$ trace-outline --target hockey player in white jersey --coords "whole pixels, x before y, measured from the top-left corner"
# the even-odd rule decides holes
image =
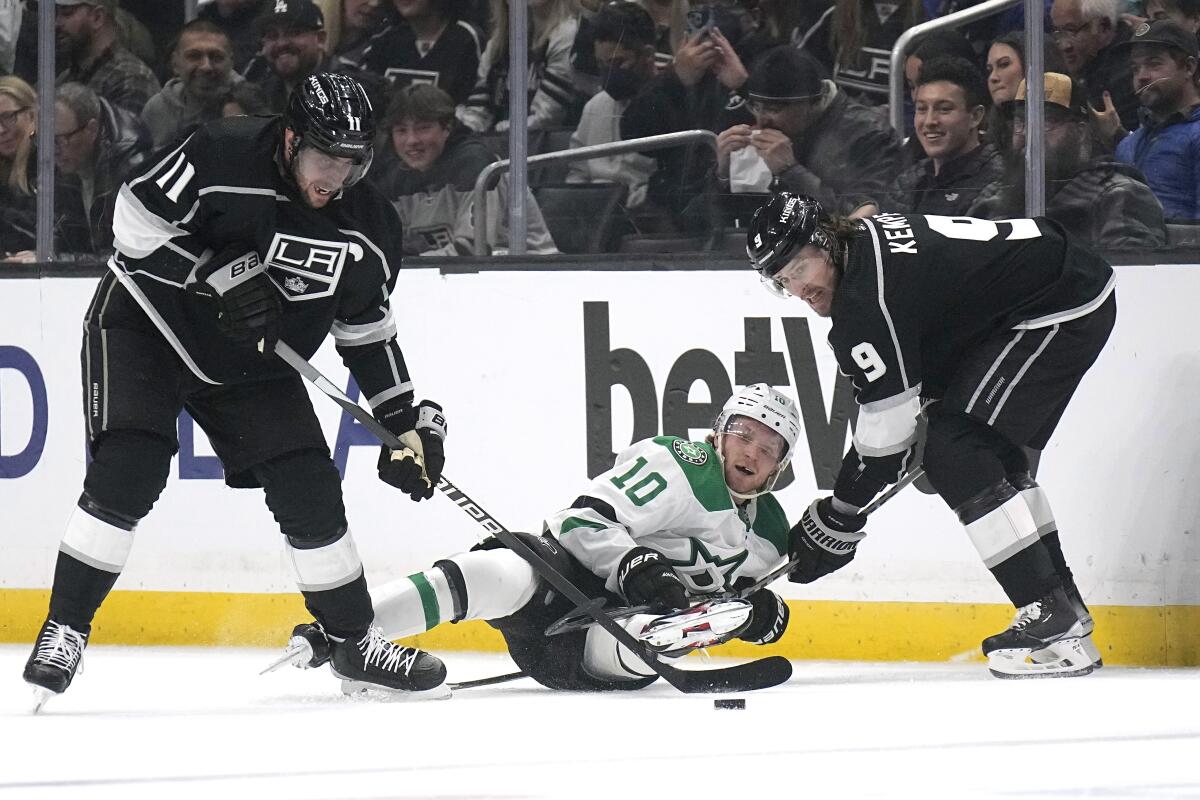
[[[781,598],[765,586],[742,602],[727,603],[715,614],[708,605],[696,606],[702,625],[659,625],[662,615],[751,585],[784,563],[789,549],[789,524],[771,489],[790,460],[801,430],[795,402],[763,383],[743,388],[728,400],[705,442],[665,436],[638,441],[619,455],[613,468],[595,478],[576,502],[546,519],[542,535],[518,534],[589,596],[607,598],[609,607],[648,605],[654,613],[637,614],[621,622],[663,657],[680,657],[692,649],[738,638],[762,645],[779,640],[789,622],[788,608]],[[528,563],[493,538],[468,551],[437,562],[431,568],[372,590],[375,620],[389,640],[417,634],[446,622],[483,619],[502,632],[515,663],[543,686],[567,690],[629,690],[653,683],[657,674],[599,626],[548,636],[546,629],[576,608],[535,573]],[[301,666],[321,666],[329,647],[316,623],[296,626],[292,644],[303,651]]]

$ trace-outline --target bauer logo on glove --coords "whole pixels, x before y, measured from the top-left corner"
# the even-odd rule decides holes
[[[430,498],[441,476],[445,460],[443,443],[447,433],[447,425],[441,406],[427,400],[421,402],[417,408],[405,406],[380,414],[379,420],[395,434],[402,446],[398,448],[383,446],[378,464],[379,479],[407,493],[414,502]]]

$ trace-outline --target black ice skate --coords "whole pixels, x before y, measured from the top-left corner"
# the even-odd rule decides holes
[[[1041,599],[1019,609],[1013,624],[1006,631],[983,640],[982,648],[989,661],[989,670],[998,678],[1069,677],[1086,675],[1093,671],[1092,660],[1084,651],[1081,641],[1084,634],[1083,622],[1062,588],[1057,588]],[[1055,651],[1056,660],[1040,663],[1031,660],[1032,653],[1051,648]]]
[[[296,624],[283,655],[259,674],[266,674],[289,664],[302,669],[316,668],[328,663],[331,657],[332,645],[319,622]]]
[[[1080,619],[1083,631],[1080,643],[1083,651],[1092,662],[1093,670],[1103,668],[1103,661],[1099,650],[1092,638],[1092,633],[1094,629],[1094,621],[1074,581],[1064,583],[1064,591]],[[1064,656],[1057,645],[1053,644],[1046,648],[1031,653],[1030,658],[1037,663],[1047,663],[1061,660]]]
[[[23,675],[24,680],[34,687],[35,703],[32,711],[36,714],[51,696],[63,693],[69,686],[82,660],[83,652],[87,644],[89,632],[79,632],[68,626],[47,618],[36,640],[34,649],[26,664]]]
[[[418,649],[395,644],[384,638],[381,627],[373,627],[359,636],[342,639],[328,637],[332,646],[331,671],[342,680],[342,691],[346,694],[381,694],[392,699],[414,698],[437,699],[450,697],[450,689],[445,683],[446,669],[442,661],[435,656]]]

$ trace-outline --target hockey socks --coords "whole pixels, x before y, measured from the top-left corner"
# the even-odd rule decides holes
[[[531,600],[538,585],[538,578],[527,563],[511,551],[496,549],[467,552],[439,562],[429,569],[379,587],[372,592],[375,620],[389,639],[401,638],[428,630],[444,622],[471,619],[491,620],[506,617],[521,609]]]
[[[125,565],[132,547],[135,523],[101,511],[88,502],[85,495],[72,513],[61,543],[56,565],[49,615],[53,619],[83,633],[89,632],[94,615],[114,585]]]

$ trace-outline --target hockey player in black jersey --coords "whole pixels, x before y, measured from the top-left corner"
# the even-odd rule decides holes
[[[1107,263],[1046,218],[988,221],[965,217],[882,214],[855,223],[826,213],[812,197],[777,194],[756,215],[748,234],[747,254],[768,288],[781,296],[796,296],[833,323],[829,339],[841,371],[851,378],[859,406],[858,423],[831,496],[814,501],[792,533],[793,555],[803,560],[790,579],[806,583],[848,564],[864,534],[865,516],[859,513],[878,492],[911,469],[923,399],[928,419],[922,465],[932,485],[958,516],[984,562],[1019,611],[1011,628],[982,642],[992,672],[1000,677],[1085,675],[1103,663],[1091,637],[1093,623],[1064,558],[1057,527],[1044,493],[1032,477],[1024,448],[1043,449],[1081,379],[1103,349],[1116,319],[1115,275]]]
[[[306,606],[332,636],[332,668],[348,691],[370,686],[392,691],[443,694],[444,666],[434,656],[387,642],[371,624],[374,616],[362,566],[348,527],[338,474],[300,377],[270,354],[278,337],[309,358],[329,333],[379,420],[405,442],[405,449],[380,454],[379,477],[417,500],[431,497],[444,463],[445,420],[438,405],[415,400],[389,301],[400,264],[401,227],[391,206],[362,177],[370,166],[375,125],[371,104],[359,84],[343,76],[321,73],[303,80],[283,117],[239,117],[208,123],[121,188],[114,218],[115,253],[86,313],[82,354],[86,422],[92,461],[59,550],[49,611],[23,675],[43,701],[69,686],[86,646],[93,617],[125,566],[136,528],[163,490],[177,442],[176,419],[184,408],[207,433],[231,487],[260,487],[281,530]]]

